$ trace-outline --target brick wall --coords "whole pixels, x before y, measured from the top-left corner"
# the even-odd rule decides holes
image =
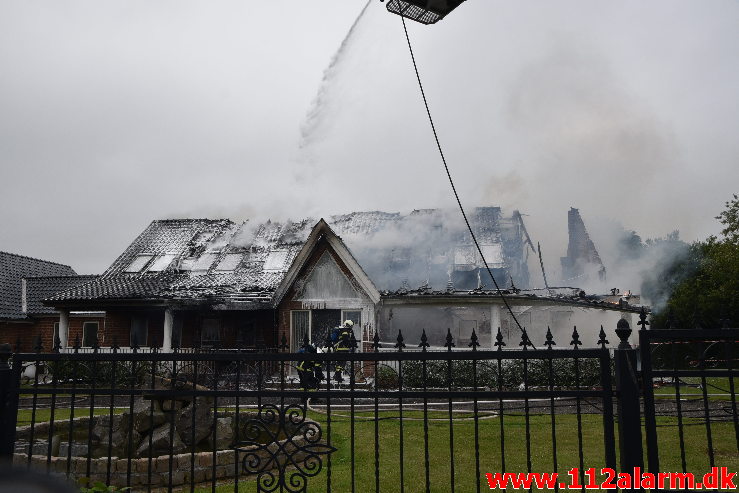
[[[41,336],[41,343],[44,351],[50,351],[53,347],[54,324],[59,322],[59,315],[41,316],[24,323],[14,322],[0,322],[0,343],[10,343],[15,350],[16,345],[20,344],[20,350],[30,352],[35,350],[38,336]],[[82,341],[83,326],[84,322],[97,322],[99,326],[99,335],[106,322],[106,316],[92,316],[71,314],[69,320],[69,344],[73,345],[77,334]]]

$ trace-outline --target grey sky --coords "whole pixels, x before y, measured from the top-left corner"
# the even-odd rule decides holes
[[[399,18],[386,13],[378,0],[373,1],[329,71],[323,74],[366,0],[271,1],[2,1],[0,15],[0,249],[69,263],[80,273],[101,272],[152,219],[166,217],[295,218],[370,209],[399,210],[453,205],[418,94]],[[566,209],[579,206],[587,222],[612,218],[648,237],[679,229],[688,240],[718,231],[714,217],[739,184],[739,1],[470,0],[437,26],[408,25],[422,75],[452,171],[466,205],[504,205],[529,214],[530,232],[544,244],[553,260],[565,251]],[[321,88],[320,107],[310,106]]]

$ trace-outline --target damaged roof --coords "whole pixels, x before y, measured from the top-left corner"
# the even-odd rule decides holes
[[[23,278],[43,276],[76,276],[75,272],[70,266],[48,261],[6,252],[0,252],[0,319],[25,319],[28,315],[23,311],[22,288]]]
[[[639,296],[627,296],[617,297],[606,295],[589,295],[578,288],[552,288],[548,294],[540,294],[535,291],[546,291],[544,290],[533,290],[503,289],[499,292],[495,290],[482,289],[464,290],[449,289],[444,291],[434,290],[424,287],[416,289],[401,289],[394,291],[385,291],[381,293],[384,299],[408,302],[430,303],[439,302],[447,303],[452,300],[467,303],[473,300],[477,300],[489,303],[491,299],[500,299],[500,293],[514,305],[543,304],[569,305],[590,308],[638,313],[642,310],[651,311],[648,307],[641,305]]]
[[[51,297],[49,303],[97,300],[208,300],[216,302],[241,301],[269,302],[284,278],[318,220],[307,218],[299,221],[251,223],[237,224],[227,219],[173,219],[153,221],[99,278]],[[327,220],[332,230],[344,241],[359,264],[379,288],[397,287],[403,282],[415,282],[419,276],[439,287],[446,286],[450,265],[463,263],[471,268],[479,268],[475,251],[468,251],[472,244],[471,238],[458,217],[447,217],[445,212],[435,209],[422,209],[406,214],[372,211],[333,216]],[[508,256],[511,249],[505,245],[507,228],[501,227],[501,210],[495,206],[473,209],[469,216],[490,266],[504,268],[513,260]]]
[[[283,278],[313,225],[308,219],[299,222],[277,223],[269,221],[253,226],[248,221],[239,225],[227,219],[171,219],[153,221],[99,278],[49,298],[49,302],[95,300],[185,300],[216,299],[220,301],[267,301]]]

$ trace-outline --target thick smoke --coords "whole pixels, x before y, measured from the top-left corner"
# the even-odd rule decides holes
[[[651,305],[653,309],[660,310],[667,301],[668,291],[660,279],[665,271],[674,263],[684,258],[688,252],[688,244],[680,240],[679,232],[675,231],[663,237],[642,239],[635,231],[624,229],[622,225],[612,220],[602,220],[594,223],[590,233],[599,250],[602,259],[607,270],[607,280],[603,282],[591,278],[583,287],[592,292],[596,291],[605,292],[612,288],[618,288],[621,292],[630,291],[635,294],[641,294],[643,302]]]
[[[415,289],[424,286],[437,290],[445,290],[451,272],[450,267],[453,262],[454,248],[465,238],[466,230],[458,220],[454,211],[436,210],[434,211],[419,211],[404,215],[390,215],[379,222],[352,230],[346,230],[341,220],[330,222],[376,285],[380,290]],[[489,279],[483,279],[486,284],[490,284]]]

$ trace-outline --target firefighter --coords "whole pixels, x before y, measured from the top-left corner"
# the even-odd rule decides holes
[[[300,382],[301,390],[308,391],[316,390],[324,377],[320,361],[313,361],[303,359],[305,360],[300,360],[296,366]],[[298,354],[317,354],[316,348],[310,344],[309,345],[302,347],[298,350]]]
[[[334,349],[338,353],[347,353],[351,351],[351,336],[354,324],[352,320],[346,320],[341,326],[337,327],[332,330],[331,339]],[[341,374],[344,372],[344,362],[339,361],[335,365],[335,380],[340,381],[342,380]]]

